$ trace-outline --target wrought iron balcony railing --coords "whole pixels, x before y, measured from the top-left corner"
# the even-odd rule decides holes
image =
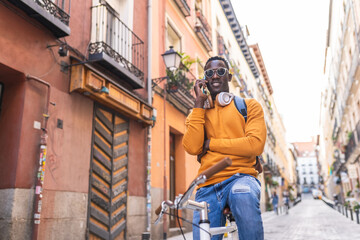
[[[350,135],[348,144],[346,146],[345,157],[345,161],[347,161],[350,157],[351,155],[354,151],[359,143],[360,131],[360,121],[359,121],[356,126],[354,130],[352,131]]]
[[[124,77],[125,80],[135,88],[143,88],[144,82],[144,42],[121,21],[118,13],[111,8],[107,3],[104,2],[92,7],[92,18],[91,43],[89,46],[89,59],[93,61],[97,61],[114,73]]]
[[[176,4],[179,8],[181,12],[182,12],[185,17],[190,16],[190,8],[187,2],[187,0],[174,0]]]
[[[207,50],[207,51],[211,51],[212,50],[211,35],[211,28],[202,12],[199,10],[196,11],[196,16],[195,31],[198,36],[203,44]]]
[[[57,0],[53,2],[54,1],[48,0],[33,0],[52,15],[57,18],[62,22],[68,26],[69,24],[69,20],[70,16],[71,15],[67,14],[70,12],[71,0]],[[64,11],[66,8],[68,11],[68,13]],[[67,8],[66,7],[67,4]]]
[[[177,84],[173,84],[170,80],[169,77],[164,77],[162,78],[157,78],[152,80],[152,86],[153,88],[160,85],[165,79],[166,81],[166,85],[164,85],[166,91],[170,98],[168,96],[168,100],[174,104],[176,106],[180,104],[183,108],[185,108],[184,114],[188,114],[188,111],[194,107],[195,99],[195,94],[193,88],[189,89],[189,87],[182,83]],[[189,72],[187,72],[184,76],[187,80],[183,82],[186,82],[191,83],[195,81],[195,77]],[[177,102],[173,102],[174,99]],[[181,110],[183,109],[178,109]]]
[[[8,0],[18,7],[26,12],[30,16],[38,20],[42,24],[50,30],[57,37],[64,37],[70,35],[70,30],[69,26],[70,14],[71,0],[57,0],[53,1],[49,0]]]

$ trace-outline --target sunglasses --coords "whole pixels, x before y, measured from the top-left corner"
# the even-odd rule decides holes
[[[220,68],[214,69],[210,69],[205,71],[204,74],[205,72],[205,77],[208,78],[212,78],[214,75],[216,70],[216,74],[220,77],[224,76],[228,71],[228,69],[221,67]]]

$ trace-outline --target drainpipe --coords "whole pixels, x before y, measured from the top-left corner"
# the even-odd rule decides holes
[[[166,101],[167,91],[166,89],[167,85],[165,81],[164,88],[164,100],[163,98],[164,104],[164,115],[163,119],[164,123],[164,167],[163,171],[164,169],[163,175],[164,173],[163,180],[163,200],[166,201],[167,199],[167,186],[166,167],[166,145],[167,147],[166,137],[167,133],[166,132]],[[165,217],[163,217],[163,239],[167,239],[167,218]]]
[[[40,220],[42,205],[42,198],[43,188],[45,169],[45,165],[47,153],[47,124],[49,116],[50,94],[51,89],[51,85],[47,82],[38,78],[33,76],[27,75],[25,79],[35,81],[44,85],[48,88],[47,95],[47,101],[45,109],[45,113],[43,113],[43,124],[42,133],[40,141],[40,153],[39,162],[36,166],[37,169],[35,189],[34,212],[33,230],[32,235],[32,240],[37,240],[38,238],[40,224]]]
[[[146,233],[143,233],[143,239],[150,239],[151,225],[151,168],[151,161],[152,157],[151,152],[152,139],[151,138],[152,130],[152,126],[149,126],[147,136],[147,178],[146,185],[147,193],[146,200],[147,218]],[[148,75],[147,82],[148,104],[152,107],[152,82],[151,78],[152,74],[151,62],[152,52],[152,0],[148,0],[147,9],[148,17],[147,36],[148,44],[147,69]]]

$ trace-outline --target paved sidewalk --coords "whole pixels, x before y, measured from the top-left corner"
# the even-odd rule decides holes
[[[322,200],[315,200],[309,195],[305,195],[300,203],[290,209],[288,214],[277,215],[273,212],[266,212],[262,214],[264,229],[265,240],[356,240],[360,239],[360,225],[341,214],[328,206]],[[170,238],[167,238],[171,240],[182,240],[184,239],[182,235]],[[185,234],[186,240],[192,240],[192,232]]]

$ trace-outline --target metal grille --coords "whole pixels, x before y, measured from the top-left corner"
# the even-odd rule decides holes
[[[126,211],[127,193],[128,137],[128,131],[129,125],[128,121],[111,111],[96,105],[95,109],[93,129],[93,138],[91,162],[90,186],[89,195],[88,220],[88,227],[89,239],[125,239],[126,229]]]
[[[105,53],[108,55],[121,65],[122,65],[137,77],[143,80],[144,76],[144,42],[125,24],[120,19],[118,13],[114,10],[104,1],[103,2],[92,7],[92,19],[91,42],[89,46],[89,54]]]

